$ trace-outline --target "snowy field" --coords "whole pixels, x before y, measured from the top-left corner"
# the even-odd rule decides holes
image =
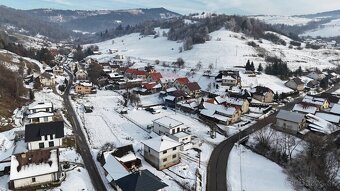
[[[308,23],[308,22],[315,21],[315,19],[306,18],[300,17],[289,16],[273,15],[263,15],[265,16],[260,15],[262,16],[258,16],[252,17],[258,19],[265,22],[265,23],[270,24],[281,24],[293,26],[294,25],[304,25]]]
[[[320,26],[319,28],[308,31],[303,34],[302,35],[302,36],[306,36],[319,37],[317,36],[324,37],[332,37],[339,36],[340,34],[340,19],[335,19],[337,20],[333,20],[328,23],[326,23]]]
[[[227,174],[228,186],[233,190],[241,190],[240,165],[240,158],[241,158],[242,189],[245,190],[278,191],[293,191],[294,189],[292,185],[287,181],[287,176],[284,172],[283,168],[267,159],[247,149],[241,145],[240,147],[234,146],[229,156]],[[242,151],[240,157],[240,148]]]

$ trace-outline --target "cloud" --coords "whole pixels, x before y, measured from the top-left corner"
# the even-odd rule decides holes
[[[73,5],[70,0],[43,0],[43,1],[52,3],[56,3],[57,4],[69,6]]]

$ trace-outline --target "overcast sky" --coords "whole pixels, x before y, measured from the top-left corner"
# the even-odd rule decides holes
[[[234,14],[269,14],[288,15],[314,13],[340,9],[340,0],[0,0],[0,4],[19,9],[51,8],[60,9],[83,9],[87,10],[92,9],[112,9],[145,8],[163,7],[176,12],[183,14],[206,11],[211,12]]]

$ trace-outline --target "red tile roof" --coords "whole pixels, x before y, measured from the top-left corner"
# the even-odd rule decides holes
[[[126,73],[134,74],[135,71],[137,71],[137,69],[129,68],[126,70]]]
[[[188,78],[186,77],[180,77],[182,78],[178,78],[175,80],[179,82],[179,83],[184,85],[190,82]]]
[[[190,91],[196,91],[201,89],[198,83],[196,82],[191,82],[187,83],[187,86]]]
[[[161,73],[157,72],[152,72],[154,73],[150,73],[149,76],[153,79],[151,80],[158,81],[162,78],[162,77]]]
[[[145,89],[150,90],[154,88],[157,84],[158,83],[152,82],[150,83],[145,83],[143,86]]]

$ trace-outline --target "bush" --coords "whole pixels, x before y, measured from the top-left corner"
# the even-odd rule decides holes
[[[248,44],[248,45],[253,47],[257,47],[258,46],[254,41],[250,41],[246,43]]]

